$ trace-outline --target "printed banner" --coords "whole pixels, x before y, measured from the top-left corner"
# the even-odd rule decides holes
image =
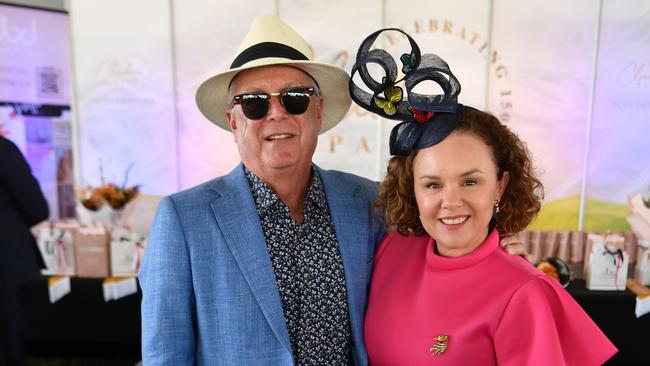
[[[478,2],[469,0],[457,1],[435,1],[419,0],[406,3],[396,0],[385,0],[386,27],[400,28],[412,36],[418,44],[422,53],[432,53],[439,56],[448,63],[452,72],[461,83],[461,92],[459,96],[459,102],[481,109],[485,109],[488,80],[488,58],[490,51],[489,34],[489,1]],[[400,121],[391,121],[385,120],[381,134],[384,147],[381,158],[381,180],[385,175],[385,168],[390,157],[388,149],[388,140],[391,130]],[[408,46],[406,38],[396,41],[386,39],[386,45],[396,61]],[[423,84],[424,89],[416,89],[421,92],[443,93],[432,81],[429,85]]]
[[[121,186],[139,185],[146,194],[170,194],[178,189],[175,105],[173,83],[171,18],[169,1],[146,0],[140,1],[117,0],[109,2],[92,0],[70,2],[70,12],[72,20],[74,59],[78,97],[78,132],[80,147],[80,164],[83,186],[96,186],[108,181]]]
[[[70,108],[70,72],[69,19],[67,14],[60,12],[0,4],[0,134],[4,134],[18,146],[25,156],[46,197],[50,210],[50,219],[74,217],[74,194],[73,153]]]
[[[312,2],[307,7],[303,1],[295,0],[280,0],[279,5],[279,15],[307,41],[313,48],[316,60],[333,64],[342,68],[349,73],[354,63],[357,50],[363,38],[381,27],[381,8],[376,5],[376,1],[368,0],[351,2],[345,1]],[[323,168],[350,172],[371,179],[378,180],[380,167],[378,159],[382,142],[380,135],[380,119],[353,104],[345,119],[334,128],[320,135],[314,158],[314,162]],[[314,23],[313,14],[319,14],[319,21]]]
[[[329,62],[350,71],[360,42],[368,35],[381,27],[397,27],[411,34],[424,52],[433,52],[445,59],[462,84],[460,102],[490,111],[511,127],[528,145],[545,187],[545,206],[531,230],[578,230],[582,197],[586,200],[585,230],[628,230],[626,198],[650,186],[650,161],[645,146],[650,60],[646,54],[650,40],[650,5],[641,0],[603,0],[601,4],[590,0],[533,2],[524,4],[515,0],[473,1],[427,1],[365,0],[352,2],[281,0],[265,2],[246,0],[236,2],[198,0],[190,2],[147,0],[136,4],[120,0],[117,6],[96,1],[71,2],[79,102],[79,139],[81,146],[81,174],[85,183],[94,185],[102,177],[120,183],[127,168],[134,162],[129,184],[142,184],[146,193],[163,194],[190,187],[230,171],[240,160],[232,134],[213,125],[197,110],[194,93],[203,80],[227,69],[254,16],[277,13],[312,45],[317,60]],[[353,105],[343,122],[320,137],[314,161],[324,168],[343,170],[375,180],[382,180],[388,156],[388,136],[396,122],[380,119]],[[403,40],[388,37],[380,42],[397,60],[406,47]]]
[[[648,118],[650,110],[650,3],[642,0],[629,1],[607,0],[603,4],[594,101],[593,118],[589,154],[586,199],[585,230],[618,231],[630,230],[626,220],[629,212],[627,199],[639,192],[650,190],[650,145],[649,140],[650,122]]]
[[[203,116],[196,105],[195,98],[196,91],[202,82],[212,76],[229,69],[241,41],[246,34],[253,18],[257,15],[274,13],[273,1],[242,0],[234,2],[202,0],[192,2],[190,7],[187,2],[173,1],[176,76],[177,80],[177,98],[178,128],[177,133],[179,164],[180,189],[185,189],[230,172],[240,161],[238,151],[231,132],[224,130],[212,123]]]
[[[527,144],[533,155],[535,167],[540,175],[545,189],[545,206],[531,229],[576,230],[578,225],[586,136],[588,124],[589,101],[598,7],[597,1],[585,0],[568,2],[557,0],[542,2],[523,3],[512,0],[499,0],[494,2],[492,27],[493,55],[491,59],[490,88],[488,109],[516,132]]]

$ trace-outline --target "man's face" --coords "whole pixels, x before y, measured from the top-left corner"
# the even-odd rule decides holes
[[[289,172],[310,167],[321,124],[323,103],[320,97],[310,96],[308,109],[303,114],[295,115],[286,112],[280,101],[280,96],[272,96],[267,114],[259,119],[250,119],[245,116],[239,103],[225,111],[243,163],[258,176],[268,177],[281,172]],[[315,83],[305,72],[293,67],[279,65],[262,67],[243,71],[236,76],[231,87],[231,97],[247,93],[277,93],[296,87],[313,87]]]

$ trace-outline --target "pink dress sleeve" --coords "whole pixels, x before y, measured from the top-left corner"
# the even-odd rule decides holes
[[[496,328],[494,339],[496,356],[499,365],[601,365],[617,352],[616,348],[571,296],[552,277],[540,276],[529,281],[516,291],[506,307]]]

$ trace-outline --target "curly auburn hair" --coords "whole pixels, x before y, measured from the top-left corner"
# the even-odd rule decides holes
[[[500,211],[496,227],[502,235],[514,234],[526,228],[541,208],[541,201],[543,197],[543,185],[535,174],[529,151],[523,141],[507,127],[491,114],[463,106],[463,115],[457,127],[452,133],[468,133],[479,137],[492,151],[492,157],[497,167],[497,178],[501,179],[505,171],[509,171],[509,180],[499,203]],[[393,156],[388,163],[386,179],[380,184],[378,197],[374,206],[383,212],[388,226],[394,226],[399,233],[406,236],[412,233],[418,235],[424,233],[414,192],[413,169],[413,162],[419,150],[414,150],[407,156]]]

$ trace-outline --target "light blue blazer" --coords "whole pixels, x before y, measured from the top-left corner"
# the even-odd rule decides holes
[[[151,229],[139,277],[143,295],[141,308],[142,318],[142,355],[145,366],[164,365],[293,365],[292,352],[280,298],[260,222],[243,168],[241,164],[229,174],[163,199],[160,204]],[[367,365],[367,357],[363,335],[363,323],[371,265],[375,247],[384,233],[372,213],[372,204],[377,192],[377,183],[346,173],[316,169],[321,176],[339,244],[345,270],[349,310],[353,340],[353,359],[357,365]]]

